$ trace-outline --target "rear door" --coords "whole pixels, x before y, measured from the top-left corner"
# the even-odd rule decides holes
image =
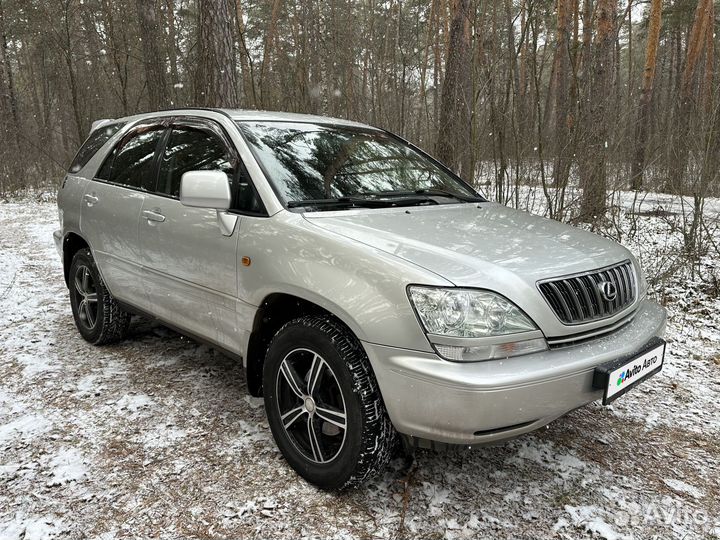
[[[144,283],[148,299],[154,306],[154,313],[183,330],[235,350],[223,327],[235,328],[237,285],[237,224],[231,236],[224,235],[218,226],[216,210],[185,207],[179,201],[180,181],[183,173],[194,170],[220,170],[226,173],[232,191],[238,169],[238,157],[221,128],[210,120],[192,119],[175,119],[172,124],[163,150],[159,158],[157,186],[154,193],[146,195],[142,204],[139,232]]]
[[[148,303],[142,285],[139,247],[138,242],[138,221],[146,195],[154,184],[155,168],[161,140],[167,126],[157,122],[148,122],[135,127],[118,142],[97,172],[94,179],[87,183],[83,197],[80,224],[81,231],[91,247],[105,283],[116,298],[141,308],[148,308]]]

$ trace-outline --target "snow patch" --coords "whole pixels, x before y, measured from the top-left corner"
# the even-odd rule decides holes
[[[508,461],[514,464],[521,464],[523,460],[531,461],[555,472],[561,477],[565,479],[575,475],[586,468],[587,464],[575,456],[558,450],[551,443],[538,443],[537,441],[529,442],[523,439],[519,444],[519,446],[515,456],[511,457]]]
[[[46,355],[38,355],[36,350],[31,353],[18,354],[15,358],[15,360],[24,366],[23,375],[26,378],[30,378],[48,372],[58,371],[61,368],[57,364]]]
[[[114,406],[118,414],[129,416],[134,418],[148,413],[154,402],[149,396],[142,394],[126,394],[115,403]]]
[[[50,429],[51,425],[50,420],[39,414],[27,414],[17,419],[0,426],[0,443],[18,438],[23,440],[36,437],[44,433]]]
[[[85,465],[85,460],[82,454],[76,448],[63,448],[50,460],[49,464],[51,477],[47,484],[49,486],[58,486],[66,483],[83,481],[87,476],[87,469]]]
[[[681,494],[685,494],[689,495],[695,499],[700,499],[704,497],[704,492],[698,488],[678,479],[664,479],[663,482],[670,488],[674,491]]]
[[[232,435],[232,447],[236,449],[244,448],[257,442],[261,441],[271,443],[272,439],[270,433],[269,428],[265,422],[261,423],[250,423],[240,419],[237,423],[237,429]]]
[[[253,397],[249,395],[245,395],[243,399],[248,404],[250,408],[254,410],[259,408],[264,407],[264,398],[259,398]]]
[[[62,520],[57,520],[49,516],[43,517],[34,516],[28,517],[18,515],[11,521],[0,524],[0,537],[4,540],[48,540],[56,538],[66,531]]]
[[[147,448],[163,448],[171,446],[178,441],[187,437],[188,432],[185,430],[172,425],[160,425],[144,432],[141,443]]]
[[[574,506],[566,505],[564,508],[569,515],[574,526],[584,528],[587,532],[594,533],[607,540],[619,540],[627,538],[615,531],[613,527],[606,522],[600,515],[606,513],[594,506]],[[558,526],[559,521],[555,526]]]
[[[432,483],[427,482],[423,482],[423,491],[428,499],[429,514],[433,516],[438,516],[442,514],[444,506],[449,502],[450,496],[450,491],[447,489],[439,487]]]

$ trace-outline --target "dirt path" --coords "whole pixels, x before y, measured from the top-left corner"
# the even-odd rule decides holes
[[[595,404],[572,413],[543,431],[497,447],[452,454],[420,453],[409,472],[399,459],[383,477],[358,490],[337,496],[320,492],[299,479],[280,458],[265,422],[262,401],[247,396],[243,372],[232,360],[156,325],[135,321],[131,338],[116,346],[97,348],[87,345],[75,330],[51,234],[57,213],[52,203],[0,203],[0,539],[119,537],[277,538],[326,537],[343,538],[475,538],[480,537],[559,538],[597,537],[614,538],[695,538],[720,536],[718,476],[720,459],[720,367],[713,361],[719,350],[713,334],[694,333],[682,323],[670,320],[668,368],[656,378],[657,384],[639,388],[607,409]],[[717,313],[719,305],[712,304],[706,310]]]

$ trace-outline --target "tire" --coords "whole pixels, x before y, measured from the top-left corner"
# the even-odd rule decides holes
[[[69,272],[69,286],[71,306],[74,319],[79,332],[85,340],[95,345],[101,345],[120,341],[126,336],[131,315],[121,309],[106,287],[89,249],[81,249],[74,255]]]
[[[337,490],[357,486],[384,470],[393,452],[396,434],[388,416],[366,354],[356,337],[341,323],[330,317],[307,316],[288,322],[276,333],[269,346],[263,369],[264,401],[269,424],[275,441],[286,460],[295,471],[308,481],[325,490]]]

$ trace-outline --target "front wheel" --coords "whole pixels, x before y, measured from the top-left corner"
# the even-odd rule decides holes
[[[395,432],[388,417],[373,373],[366,355],[357,339],[340,323],[329,317],[307,316],[288,323],[279,330],[269,346],[263,372],[264,399],[269,423],[276,443],[289,464],[305,479],[324,489],[333,490],[358,485],[384,469],[391,456],[395,438]]]
[[[129,327],[130,315],[121,309],[106,287],[89,249],[81,249],[74,255],[69,272],[69,283],[71,307],[76,325],[80,333],[85,340],[95,345],[100,345],[115,342],[124,338]]]

